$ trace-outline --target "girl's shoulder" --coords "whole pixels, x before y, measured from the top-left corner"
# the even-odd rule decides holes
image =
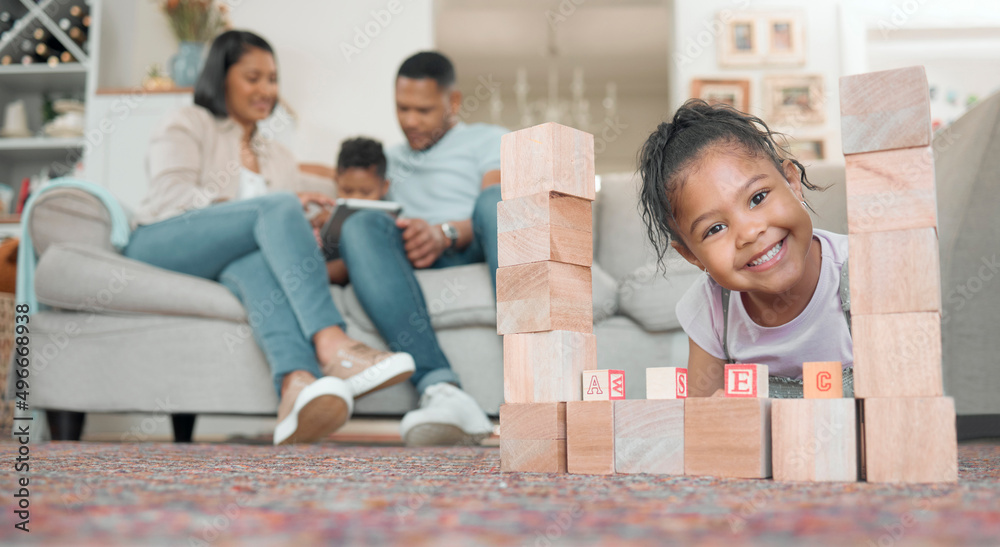
[[[848,243],[849,237],[845,234],[840,234],[820,229],[813,229],[814,237],[819,238],[822,244],[822,250],[824,257],[824,262],[828,261],[838,267],[846,261],[848,257]]]

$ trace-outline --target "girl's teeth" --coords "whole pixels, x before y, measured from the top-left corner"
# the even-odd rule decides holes
[[[757,266],[762,264],[766,262],[775,256],[779,252],[783,245],[783,242],[779,242],[778,244],[771,249],[768,253],[754,261],[749,264],[749,266]]]

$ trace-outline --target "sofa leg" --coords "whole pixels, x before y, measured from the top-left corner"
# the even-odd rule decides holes
[[[85,421],[86,414],[81,412],[54,410],[47,410],[46,415],[51,437],[53,441],[79,441],[81,437]]]
[[[190,443],[192,439],[196,418],[196,414],[171,414],[175,442],[184,443]]]

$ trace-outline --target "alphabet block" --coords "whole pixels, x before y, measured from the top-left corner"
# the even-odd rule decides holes
[[[545,123],[503,135],[501,141],[501,193],[503,201],[547,191],[555,191],[593,201],[595,196],[594,139],[592,134],[554,123]]]
[[[684,460],[685,474],[740,478],[766,478],[771,476],[771,399],[757,398],[691,397],[684,399]]]
[[[846,155],[846,178],[848,225],[848,233],[856,233],[937,227],[935,176],[932,151],[928,145],[924,147]]]
[[[886,313],[929,312],[940,312],[941,306],[940,275],[937,234],[934,228],[849,234],[849,264],[851,307],[852,316]]]
[[[500,432],[501,472],[530,472],[551,473],[566,472],[566,403],[535,403],[533,404],[505,404],[500,406]]]
[[[620,370],[584,370],[582,376],[583,401],[620,400],[625,399],[625,380],[624,371]]]
[[[499,334],[523,333],[556,330],[564,330],[587,333],[593,333],[592,281],[590,268],[580,266],[547,261],[522,265],[497,268],[497,325]]]
[[[886,397],[938,397],[943,394],[942,375],[942,343],[940,315],[934,312],[864,315],[852,315],[855,398]]]
[[[751,364],[726,364],[725,369],[725,375],[724,384],[726,397],[738,397],[765,398],[769,397],[768,369],[767,365]]]
[[[856,481],[858,477],[858,463],[855,400],[851,398],[834,399],[777,399],[772,401],[772,447],[774,480],[787,481]]]
[[[931,145],[931,127],[929,89],[924,68],[919,66],[840,77],[840,93],[843,151],[845,155],[859,153]]]
[[[678,399],[687,397],[687,369],[676,367],[657,367],[653,368],[646,368],[646,399]]]
[[[584,199],[552,192],[545,192],[499,202],[497,207],[499,267],[503,267],[549,260],[591,267],[593,258],[592,213],[592,202]]]
[[[805,399],[830,399],[843,397],[843,379],[841,362],[804,362],[803,367],[803,395]]]
[[[951,397],[899,397],[895,398],[871,398],[863,400],[865,455],[868,482],[891,483],[928,483],[957,481],[957,439],[955,406]]]
[[[616,401],[614,410],[615,428],[614,448],[615,452],[615,468],[618,473],[647,473],[680,475],[684,473],[684,400],[660,400],[638,399],[632,400]]]
[[[510,334],[504,335],[504,398],[506,403],[534,403],[582,400],[581,379],[583,370],[596,368],[596,335],[567,331],[549,331],[534,333]]]
[[[567,469],[569,473],[580,474],[613,474],[615,470],[614,425],[614,401],[580,401],[566,403],[567,451]]]

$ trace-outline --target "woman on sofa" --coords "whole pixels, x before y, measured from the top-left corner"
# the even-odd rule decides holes
[[[218,36],[212,44],[194,91],[194,104],[172,113],[152,136],[147,159],[150,187],[135,218],[136,225],[125,251],[126,256],[170,270],[222,282],[243,302],[256,340],[269,363],[280,400],[274,444],[318,441],[344,424],[353,412],[353,399],[407,379],[415,369],[410,354],[381,352],[346,336],[343,319],[331,299],[323,257],[303,210],[309,203],[332,204],[331,198],[315,192],[296,192],[299,180],[295,159],[286,148],[263,137],[257,125],[270,117],[278,101],[277,72],[273,50],[264,39],[247,31],[229,31]]]

